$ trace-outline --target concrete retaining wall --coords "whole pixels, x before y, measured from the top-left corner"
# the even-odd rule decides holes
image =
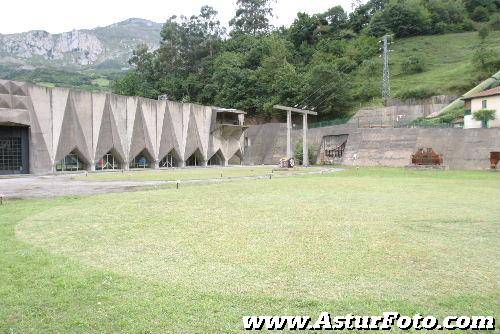
[[[349,134],[348,139],[342,163],[347,165],[370,166],[383,166],[402,167],[410,164],[410,156],[419,148],[431,147],[438,153],[444,155],[444,163],[453,169],[488,169],[490,165],[489,159],[491,151],[500,151],[500,129],[496,128],[488,129],[470,129],[448,128],[444,129],[416,128],[385,128],[381,129],[361,128],[346,123],[346,125],[309,129],[308,142],[314,147],[315,155],[318,152],[323,136],[332,135]],[[251,126],[247,133],[251,142],[259,142],[258,149],[251,146],[245,150],[245,164],[277,164],[278,160],[286,154],[286,124],[275,124]],[[292,130],[293,146],[301,139],[301,131]],[[265,136],[254,138],[262,133],[262,127],[266,127]]]

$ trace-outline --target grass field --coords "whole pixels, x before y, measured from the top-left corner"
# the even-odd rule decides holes
[[[234,333],[242,331],[241,316],[256,314],[316,316],[323,311],[339,314],[376,314],[391,310],[405,314],[460,315],[500,315],[500,174],[485,172],[425,172],[371,168],[325,174],[191,186],[179,190],[167,189],[81,197],[8,202],[0,207],[0,333]]]

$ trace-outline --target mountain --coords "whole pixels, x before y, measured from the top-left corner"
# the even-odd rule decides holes
[[[75,30],[58,34],[51,34],[45,31],[31,31],[14,34],[0,34],[0,79],[6,79],[31,82],[48,86],[63,86],[94,90],[107,90],[109,83],[129,68],[128,60],[136,46],[140,44],[147,44],[151,50],[159,46],[162,24],[138,18],[132,18],[108,26],[91,29]]]
[[[141,43],[145,43],[151,48],[158,48],[162,24],[157,23],[142,19],[133,18],[104,27],[92,29],[75,30],[58,34],[51,34],[45,31],[32,31],[15,34],[0,35],[0,64],[28,68],[44,66],[53,66],[64,68],[78,69],[87,66],[97,66],[111,62],[117,67],[127,67],[127,60],[136,46]]]

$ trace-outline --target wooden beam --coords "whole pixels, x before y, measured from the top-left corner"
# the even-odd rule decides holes
[[[317,112],[312,111],[308,110],[301,109],[290,107],[283,106],[279,105],[274,105],[274,108],[277,109],[294,112],[304,114],[313,115],[317,115]]]

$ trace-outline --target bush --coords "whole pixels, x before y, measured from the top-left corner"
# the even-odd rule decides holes
[[[422,99],[430,97],[434,95],[435,95],[435,91],[432,90],[428,88],[422,87],[414,87],[416,88],[412,88],[402,91],[401,91],[396,94],[396,98],[404,100],[413,99]]]
[[[497,14],[492,15],[490,20],[488,24],[490,29],[499,31],[500,29],[500,14],[497,13]]]
[[[411,74],[420,73],[424,71],[425,69],[424,61],[420,58],[417,56],[413,55],[408,57],[402,62],[401,67],[401,71],[406,74]]]
[[[301,141],[296,145],[295,149],[295,153],[294,155],[296,164],[302,164],[303,160],[303,142]],[[314,154],[314,147],[310,145],[308,145],[308,152],[309,160],[309,164],[313,164]]]
[[[489,10],[485,7],[481,6],[477,6],[479,7],[476,7],[471,15],[471,17],[474,21],[479,22],[484,22],[488,20],[489,16]]]
[[[419,118],[412,122],[412,124],[417,125],[429,126],[441,124],[451,124],[453,120],[460,117],[464,117],[465,113],[465,107],[458,107],[447,111],[443,113],[436,117],[430,118]]]
[[[481,121],[484,128],[487,128],[487,125],[488,121],[496,119],[495,118],[495,110],[483,109],[482,109],[473,113],[473,118],[478,121]]]

